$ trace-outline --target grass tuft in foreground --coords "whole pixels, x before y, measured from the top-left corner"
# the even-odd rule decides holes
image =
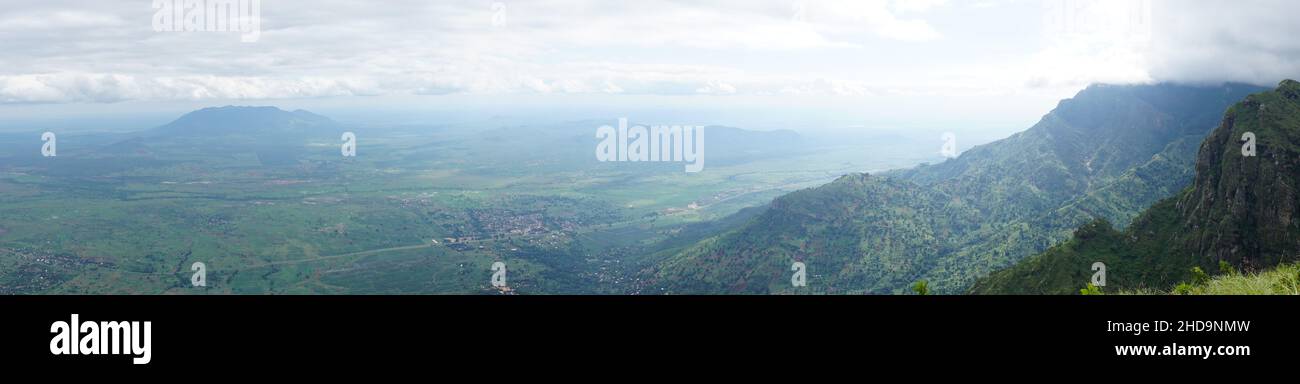
[[[1165,292],[1150,290],[1126,291],[1125,294],[1163,294],[1186,295],[1300,295],[1300,264],[1286,264],[1270,270],[1256,273],[1244,274],[1232,270],[1214,277],[1186,283],[1181,283],[1170,291]]]

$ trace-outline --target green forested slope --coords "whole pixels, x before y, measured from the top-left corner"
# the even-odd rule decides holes
[[[828,185],[795,193],[775,200],[769,210],[732,232],[703,241],[664,260],[653,276],[664,291],[679,293],[720,292],[767,293],[902,293],[913,281],[925,279],[936,292],[961,292],[978,278],[1067,239],[1075,227],[1101,217],[1125,224],[1143,208],[1183,188],[1190,180],[1196,143],[1215,126],[1226,107],[1260,88],[1248,86],[1196,87],[1169,85],[1133,86],[1093,86],[1064,101],[1032,128],[1002,140],[970,149],[955,160],[876,176],[850,175]],[[791,263],[797,260],[808,264],[809,287],[795,288],[789,282]]]
[[[985,294],[1067,294],[1076,292],[1087,280],[1092,262],[1100,261],[1107,264],[1107,289],[1165,289],[1192,278],[1192,267],[1198,267],[1205,271],[1217,271],[1220,262],[1247,272],[1259,271],[1296,259],[1300,249],[1300,218],[1297,214],[1300,199],[1295,192],[1300,171],[1300,83],[1288,79],[1273,91],[1252,95],[1227,110],[1219,127],[1204,139],[1197,154],[1195,183],[1179,194],[1152,207],[1121,233],[1102,223],[1094,223],[1079,229],[1071,240],[1010,268],[993,274],[972,287],[971,292]],[[1244,156],[1242,139],[1248,132],[1256,137],[1255,156]]]

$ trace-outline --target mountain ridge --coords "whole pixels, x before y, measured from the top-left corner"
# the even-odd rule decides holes
[[[1300,170],[1300,84],[1286,79],[1274,90],[1250,95],[1226,110],[1219,126],[1198,146],[1194,183],[1146,210],[1123,232],[1100,220],[1078,228],[1070,240],[1013,266],[982,279],[968,291],[977,294],[1035,293],[1040,294],[1068,294],[1076,292],[1091,272],[1080,265],[1103,261],[1107,266],[1107,289],[1165,289],[1190,277],[1192,266],[1207,271],[1217,270],[1220,262],[1250,272],[1297,260],[1295,249],[1300,248],[1300,200],[1293,187],[1298,181],[1294,175]],[[1255,156],[1246,156],[1243,140],[1249,132],[1257,138]]]
[[[189,136],[247,134],[267,134],[271,135],[288,134],[304,134],[327,128],[337,128],[340,124],[328,118],[302,109],[288,111],[272,106],[225,106],[204,108],[186,113],[173,121],[147,131],[149,136]]]
[[[822,287],[801,292],[902,293],[914,280],[926,279],[937,292],[959,292],[979,277],[1069,238],[1071,230],[1097,216],[1126,219],[1190,181],[1189,172],[1176,172],[1184,177],[1166,178],[1149,171],[1172,167],[1175,171],[1192,168],[1190,146],[1172,144],[1207,134],[1227,106],[1259,87],[1238,84],[1204,87],[1163,84],[1156,85],[1092,86],[1062,102],[1032,127],[1002,140],[969,149],[954,160],[863,178],[872,182],[856,184],[880,196],[861,195],[841,180],[806,192],[796,192],[773,201],[771,209],[737,229],[668,258],[654,277],[669,292],[699,292],[720,288],[726,292],[755,293],[799,292],[788,285],[789,263],[798,260],[832,273]],[[766,284],[754,284],[751,272],[744,276],[731,271],[741,267],[762,268],[769,277]],[[1118,187],[1118,202],[1089,199],[1090,194]],[[846,204],[845,199],[873,200],[882,196],[899,198],[882,205],[872,200]],[[936,200],[918,203],[900,200],[907,195]],[[891,223],[888,229],[862,222],[869,219]],[[784,232],[772,232],[762,227],[784,227]]]

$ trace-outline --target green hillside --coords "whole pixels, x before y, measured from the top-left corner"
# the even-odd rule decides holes
[[[1129,86],[1096,85],[1065,101],[1031,128],[1006,139],[973,148],[951,161],[873,176],[850,175],[828,185],[776,199],[768,211],[730,233],[710,238],[667,259],[653,277],[666,292],[805,293],[904,293],[915,280],[927,280],[934,292],[959,293],[980,277],[1068,239],[1074,228],[1098,217],[1126,224],[1141,210],[1185,187],[1191,181],[1196,144],[1215,126],[1226,107],[1261,88],[1249,86],[1195,87],[1171,85]],[[789,281],[791,263],[797,260],[809,265],[809,287],[794,288]]]
[[[1300,83],[1287,79],[1276,90],[1252,95],[1227,110],[1219,127],[1204,140],[1197,155],[1195,183],[1182,192],[1151,207],[1121,233],[1104,223],[1094,223],[1078,229],[1072,239],[1013,267],[993,274],[974,285],[970,292],[980,294],[1068,294],[1076,292],[1091,274],[1090,265],[1098,260],[1107,264],[1107,289],[1148,290],[1161,291],[1192,278],[1192,267],[1216,271],[1221,262],[1248,273],[1295,261],[1300,250],[1300,218],[1297,211],[1300,201],[1295,190],[1300,164]],[[1256,137],[1256,156],[1244,156],[1242,139],[1249,132]]]

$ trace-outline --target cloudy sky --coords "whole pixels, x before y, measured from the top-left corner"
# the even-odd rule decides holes
[[[430,105],[541,103],[580,109],[584,103],[666,103],[718,109],[774,105],[851,111],[864,121],[916,121],[988,123],[1030,123],[1061,99],[1094,82],[1120,83],[1240,81],[1265,84],[1300,75],[1299,2],[1288,0],[773,0],[665,1],[563,0],[437,1],[261,0],[257,41],[244,42],[240,32],[156,31],[154,0],[4,0],[0,12],[0,119],[62,114],[141,111],[157,106],[235,104],[315,106],[366,105],[417,109]]]

